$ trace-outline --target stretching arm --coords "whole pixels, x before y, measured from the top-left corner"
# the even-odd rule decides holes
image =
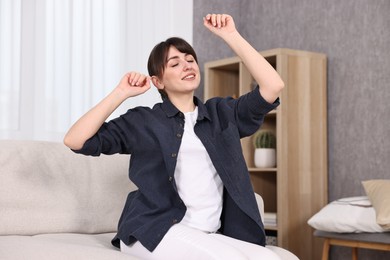
[[[69,129],[64,138],[64,144],[74,150],[78,150],[82,148],[85,142],[95,134],[106,120],[117,108],[120,104],[128,98],[139,95],[147,91],[150,87],[150,80],[147,76],[134,72],[126,74],[121,80],[117,87],[99,103],[85,114]]]
[[[284,82],[283,81],[275,70],[258,51],[255,50],[239,33],[236,29],[234,21],[230,15],[222,14],[208,14],[204,19],[204,26],[212,32],[223,39],[242,60],[260,87],[260,93],[267,102],[272,103],[276,100],[284,86]]]

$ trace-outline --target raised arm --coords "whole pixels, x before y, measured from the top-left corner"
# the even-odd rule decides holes
[[[272,103],[276,100],[284,86],[284,82],[283,81],[275,70],[258,51],[257,51],[240,35],[235,26],[234,20],[230,15],[224,14],[208,14],[204,19],[204,26],[212,32],[223,39],[242,60],[260,87],[260,93],[267,102]]]
[[[150,79],[146,76],[135,72],[131,72],[124,75],[117,87],[99,103],[80,118],[68,131],[64,138],[64,144],[70,148],[76,150],[78,150],[82,148],[86,140],[92,137],[99,129],[105,121],[115,110],[120,104],[128,98],[139,95],[147,91],[150,87]]]

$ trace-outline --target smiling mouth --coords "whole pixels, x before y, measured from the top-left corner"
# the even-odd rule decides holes
[[[190,74],[182,78],[182,80],[190,80],[195,78],[195,74]]]

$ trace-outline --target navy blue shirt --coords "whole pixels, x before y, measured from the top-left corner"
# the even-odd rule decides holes
[[[146,248],[150,251],[154,250],[171,226],[181,221],[185,214],[186,207],[178,194],[174,177],[176,162],[184,129],[184,115],[167,99],[151,108],[145,107],[138,107],[129,110],[121,116],[102,125],[98,132],[85,143],[82,149],[74,152],[95,156],[118,153],[131,154],[129,172],[129,178],[139,188],[128,195],[125,206],[119,221],[117,234],[112,241],[113,245],[119,247],[119,239],[128,245],[138,240]],[[261,125],[266,114],[280,104],[278,99],[271,105],[261,97],[258,87],[251,92],[236,99],[230,98],[212,98],[204,104],[194,96],[194,102],[198,107],[198,117],[194,130],[206,149],[224,185],[223,206],[220,233],[238,239],[265,246],[265,234],[263,225],[256,202],[247,167],[242,152],[240,139],[254,133]]]

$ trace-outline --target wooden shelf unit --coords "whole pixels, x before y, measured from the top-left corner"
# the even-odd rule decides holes
[[[275,110],[266,115],[262,129],[270,129],[277,135],[277,168],[255,169],[253,157],[254,151],[251,137],[242,138],[242,146],[244,155],[251,177],[254,190],[262,196],[264,200],[265,212],[277,212],[277,225],[265,229],[277,231],[277,245],[293,252],[302,260],[320,259],[322,246],[321,240],[313,238],[313,231],[307,224],[308,219],[327,204],[327,139],[326,58],[324,54],[288,49],[273,49],[260,52],[274,68],[278,71],[285,83],[285,87],[280,96],[281,105]],[[238,97],[252,90],[254,86],[254,81],[249,72],[238,56],[205,63],[205,77],[204,96],[205,100],[215,96],[225,97],[227,96]]]

